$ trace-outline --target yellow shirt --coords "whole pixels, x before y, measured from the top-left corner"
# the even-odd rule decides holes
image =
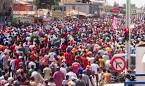
[[[105,67],[105,60],[103,59],[99,59],[99,66],[103,68]]]

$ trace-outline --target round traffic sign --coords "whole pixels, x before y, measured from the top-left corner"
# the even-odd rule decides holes
[[[119,73],[123,72],[125,70],[126,66],[126,62],[124,58],[122,57],[113,57],[111,61],[111,66],[113,70]]]

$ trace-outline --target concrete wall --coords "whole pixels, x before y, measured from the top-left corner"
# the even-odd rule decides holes
[[[136,52],[136,74],[145,74],[145,63],[142,63],[142,60],[145,53],[145,47],[137,47]],[[137,77],[137,81],[145,81],[145,77]]]

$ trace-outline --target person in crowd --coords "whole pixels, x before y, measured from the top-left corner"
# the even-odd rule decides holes
[[[98,76],[99,64],[98,66],[97,61],[94,61],[91,65],[91,69],[95,76],[96,80],[96,85],[98,86]]]
[[[51,70],[48,66],[47,64],[46,66],[43,70],[44,79],[47,80],[49,80],[51,78],[52,72]]]
[[[82,75],[80,75],[79,74],[78,79],[76,82],[76,86],[86,86],[85,82],[82,78]]]
[[[82,78],[84,81],[86,86],[89,86],[89,81],[90,81],[89,77],[86,72],[87,71],[83,71]]]
[[[34,77],[31,77],[30,80],[29,85],[32,86],[37,86],[37,84],[34,79]]]
[[[48,86],[57,86],[55,83],[53,78],[50,78],[49,83],[48,81]],[[60,86],[61,86],[61,85],[60,84]]]
[[[41,74],[37,71],[36,70],[32,72],[31,77],[34,77],[34,80],[37,84],[42,83],[43,84],[44,83],[44,79]]]
[[[62,86],[62,83],[65,78],[64,73],[60,71],[60,68],[57,68],[57,70],[53,75],[54,81],[56,85],[57,86]]]
[[[68,73],[65,75],[69,76],[69,80],[73,78],[73,77],[76,78],[77,78],[77,76],[70,67],[68,70]]]
[[[66,66],[62,64],[60,68],[60,70],[66,77],[67,70],[68,69],[64,67]]]
[[[103,79],[103,83],[104,85],[107,84],[111,83],[112,74],[111,74],[109,70],[104,70],[103,78],[101,79]]]
[[[103,17],[93,18],[85,17],[87,18],[75,18],[67,17],[62,20],[57,18],[53,19],[47,19],[49,20],[44,22],[38,23],[32,23],[30,24],[20,23],[17,25],[9,25],[11,26],[4,25],[0,25],[0,86],[4,86],[10,84],[13,86],[30,86],[41,86],[45,85],[56,86],[62,86],[63,80],[69,80],[71,86],[76,84],[77,85],[81,84],[81,86],[96,85],[98,81],[100,86],[104,84],[111,83],[110,77],[112,72],[110,73],[106,71],[101,71],[105,69],[113,71],[110,67],[110,61],[112,57],[116,54],[121,53],[127,53],[125,47],[126,47],[125,43],[128,39],[127,34],[128,36],[128,31],[125,27],[125,20],[124,16],[114,16],[118,19],[116,20],[118,28],[114,29],[113,26],[113,15],[104,15]],[[144,26],[145,28],[144,22],[139,21],[140,20],[137,18],[131,21],[136,25],[132,28],[131,43],[131,53],[135,55],[135,47],[141,42],[145,41],[145,33]],[[64,78],[68,75],[67,79]],[[89,76],[89,82],[87,81]],[[60,69],[57,68],[60,67]]]
[[[69,76],[67,74],[65,80],[63,80],[62,85],[64,86],[68,86]]]

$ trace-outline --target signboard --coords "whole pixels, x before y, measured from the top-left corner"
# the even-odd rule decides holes
[[[120,73],[124,71],[126,67],[126,62],[124,58],[122,57],[113,57],[111,61],[111,66],[114,71]]]

